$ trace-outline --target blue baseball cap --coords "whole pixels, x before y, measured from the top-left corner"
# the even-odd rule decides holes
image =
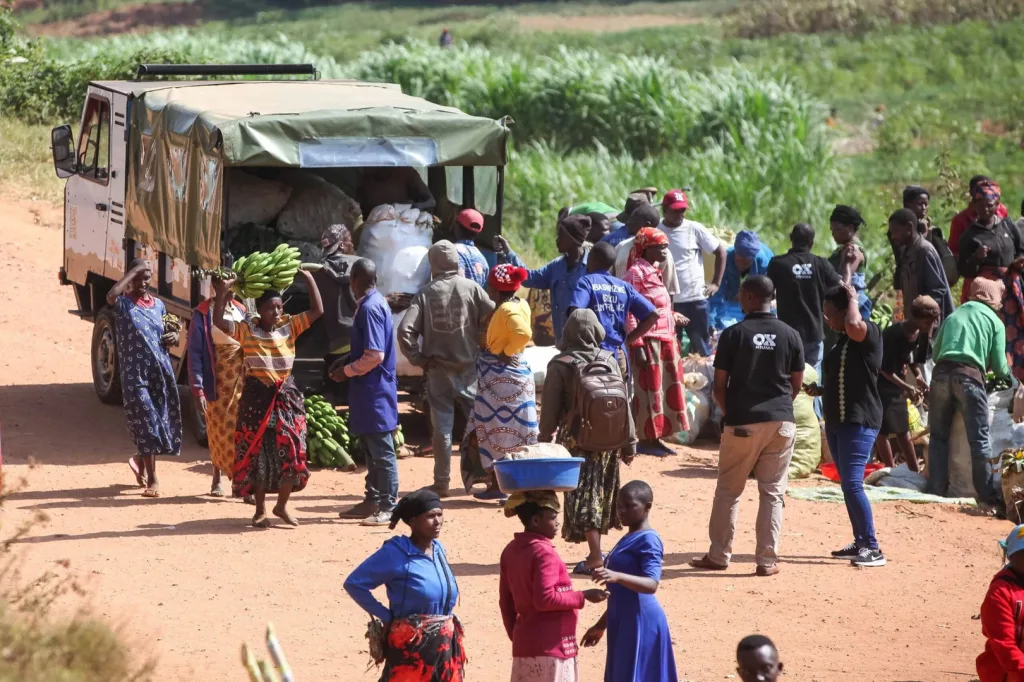
[[[1024,523],[1017,526],[1010,532],[1005,540],[999,541],[1000,546],[1004,549],[1007,558],[1020,551],[1024,551]]]

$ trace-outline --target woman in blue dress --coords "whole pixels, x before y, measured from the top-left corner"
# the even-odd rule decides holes
[[[605,584],[610,593],[607,610],[598,622],[588,630],[581,642],[585,648],[595,646],[607,630],[608,635],[605,682],[678,682],[667,618],[655,595],[660,582],[664,549],[660,536],[649,525],[648,516],[653,503],[653,490],[644,481],[632,481],[621,488],[616,501],[619,518],[630,530],[616,545],[605,560],[605,566],[592,572],[593,580]]]
[[[116,312],[116,337],[121,386],[128,429],[136,446],[137,455],[130,460],[130,465],[139,485],[145,486],[144,497],[160,497],[154,460],[157,455],[180,455],[182,435],[182,422],[176,379],[167,348],[178,345],[178,332],[165,332],[164,316],[166,312],[163,302],[149,294],[148,286],[152,276],[151,266],[144,259],[135,259],[130,263],[128,271],[108,292],[106,299]]]

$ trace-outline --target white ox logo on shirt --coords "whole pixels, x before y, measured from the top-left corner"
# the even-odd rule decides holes
[[[813,267],[811,263],[802,264],[798,263],[793,265],[792,270],[793,275],[798,279],[809,279],[812,277]]]
[[[753,343],[756,349],[761,350],[774,350],[776,345],[775,341],[777,334],[755,334],[753,337]]]

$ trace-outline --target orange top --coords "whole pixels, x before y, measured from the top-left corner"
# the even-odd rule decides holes
[[[241,344],[244,356],[243,364],[247,374],[256,378],[268,385],[276,384],[290,377],[295,357],[295,339],[310,327],[309,312],[294,316],[284,315],[277,327],[269,333],[259,327],[259,317],[235,324],[233,338]]]

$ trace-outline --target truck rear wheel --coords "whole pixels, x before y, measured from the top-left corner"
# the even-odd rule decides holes
[[[96,317],[92,338],[91,349],[91,360],[94,388],[100,401],[107,404],[122,404],[122,392],[119,373],[118,355],[116,345],[115,320],[115,312],[109,307],[104,307]]]

